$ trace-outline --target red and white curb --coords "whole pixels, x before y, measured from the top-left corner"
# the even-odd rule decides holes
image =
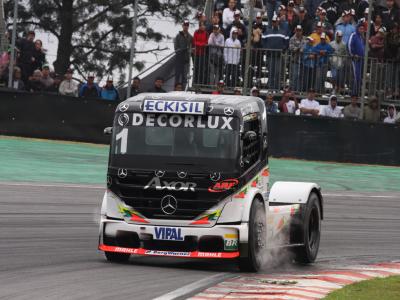
[[[308,274],[286,274],[272,275],[264,274],[246,275],[230,279],[211,287],[191,298],[193,300],[222,299],[263,299],[286,300],[305,300],[322,299],[329,293],[346,285],[360,281],[370,279],[377,277],[385,277],[393,275],[400,275],[400,262],[392,262],[363,266],[356,266],[324,271],[319,271]]]

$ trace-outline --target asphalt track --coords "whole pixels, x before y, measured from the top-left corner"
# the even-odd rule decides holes
[[[0,299],[152,299],[199,281],[238,274],[236,267],[233,263],[210,260],[195,260],[143,257],[133,257],[128,264],[109,264],[97,249],[97,217],[104,188],[96,186],[60,185],[33,183],[13,183],[1,182],[0,187]],[[400,259],[400,218],[400,192],[363,193],[347,191],[343,192],[325,192],[325,214],[320,252],[317,263],[311,266],[298,266],[288,263],[275,263],[282,257],[273,257],[263,273],[277,273],[290,270],[315,270],[350,264],[396,260]]]

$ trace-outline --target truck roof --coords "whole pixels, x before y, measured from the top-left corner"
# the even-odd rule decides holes
[[[144,100],[148,100],[150,99],[154,100],[177,101],[207,101],[209,106],[208,114],[224,114],[228,108],[233,108],[231,115],[236,115],[240,117],[252,113],[262,112],[263,99],[251,96],[227,95],[197,94],[186,92],[171,92],[169,93],[142,93],[126,100],[118,106],[117,111],[136,111],[140,110],[140,106]],[[120,107],[126,106],[128,104],[129,109],[120,110]]]

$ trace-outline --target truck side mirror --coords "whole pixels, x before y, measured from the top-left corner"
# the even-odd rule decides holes
[[[242,137],[243,140],[246,141],[250,141],[250,142],[255,140],[257,139],[257,135],[256,132],[252,131],[247,131]]]
[[[112,127],[106,127],[104,130],[104,134],[107,135],[111,135],[112,133]]]

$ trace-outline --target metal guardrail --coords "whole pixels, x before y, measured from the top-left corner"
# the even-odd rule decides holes
[[[248,67],[250,75],[247,87],[257,86],[262,89],[266,89],[270,92],[280,92],[285,86],[289,86],[296,94],[303,95],[312,87],[321,95],[334,93],[346,97],[354,93],[361,95],[361,81],[364,58],[358,57],[334,55],[306,54],[302,52],[297,53],[286,51],[262,49],[252,49],[250,63]],[[246,49],[242,48],[233,48],[210,46],[206,46],[202,55],[193,55],[193,74],[192,89],[199,90],[213,90],[219,81],[223,79],[227,90],[243,87],[246,67],[245,63]],[[366,89],[366,96],[376,95],[388,102],[400,104],[400,61],[388,60],[383,61],[375,58],[369,58],[368,63]]]

